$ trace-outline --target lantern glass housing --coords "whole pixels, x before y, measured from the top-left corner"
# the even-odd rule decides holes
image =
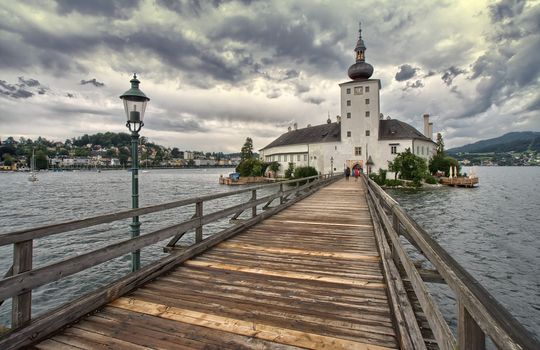
[[[147,104],[150,99],[139,89],[140,82],[135,74],[134,75],[130,82],[132,87],[127,91],[120,97],[123,101],[128,125],[133,125],[135,129],[139,129],[143,124],[144,126],[143,120]]]

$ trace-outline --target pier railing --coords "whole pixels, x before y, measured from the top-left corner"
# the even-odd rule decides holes
[[[408,279],[412,286],[440,349],[485,349],[487,335],[499,349],[540,349],[540,343],[485,289],[458,263],[420,226],[401,208],[397,202],[372,180],[364,178],[368,186],[370,209],[373,213],[376,235],[384,241],[380,247],[383,264],[394,264],[394,273],[398,274],[395,268],[401,268],[406,272],[402,279]],[[458,316],[457,337],[453,334],[427,289],[425,282],[446,283],[454,293],[458,308]],[[432,264],[435,270],[417,268],[400,241],[400,236],[405,238],[413,246]],[[402,344],[418,344],[418,332],[414,332],[414,326],[406,329],[398,324]],[[402,307],[395,311],[397,320],[410,321],[412,311],[406,307],[407,303],[400,300],[401,295],[395,295],[390,297],[396,300]],[[385,249],[390,261],[384,261]],[[421,344],[410,348],[423,348]],[[389,276],[393,280],[400,276]]]
[[[13,245],[13,265],[0,281],[0,302],[12,297],[12,313],[11,330],[0,337],[0,349],[13,349],[28,345],[89,313],[163,273],[192,257],[308,196],[319,188],[339,179],[340,175],[321,175],[250,187],[235,191],[215,194],[103,215],[0,235],[0,246]],[[40,239],[67,232],[172,209],[195,205],[195,214],[189,219],[175,224],[137,237],[128,239],[53,263],[37,267],[33,267],[33,248],[34,240]],[[151,263],[137,271],[126,275],[107,286],[98,289],[65,304],[34,319],[31,318],[32,304],[32,290],[103,263],[157,243],[166,239],[171,239],[165,248],[169,255]],[[252,194],[246,201],[208,214],[204,213],[205,204],[217,199],[242,195],[248,193]],[[218,220],[231,217],[230,227],[203,239],[203,227]],[[176,243],[188,232],[195,232],[194,244],[177,249]],[[238,217],[247,210],[249,219],[239,220]]]

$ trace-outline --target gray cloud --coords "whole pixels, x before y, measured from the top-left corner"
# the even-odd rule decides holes
[[[415,89],[422,88],[425,86],[423,82],[421,80],[417,80],[413,83],[409,82],[407,82],[405,87],[401,90],[405,91],[411,89]]]
[[[35,94],[23,88],[26,86],[23,84],[14,85],[7,82],[3,80],[0,80],[0,94],[2,95],[11,97],[17,99],[25,99],[33,96]]]
[[[413,68],[411,65],[407,64],[403,64],[403,65],[399,67],[399,71],[396,73],[395,78],[396,81],[405,81],[410,79],[414,77],[419,69],[420,68]]]
[[[77,12],[84,15],[123,18],[127,18],[139,5],[140,0],[94,0],[90,1],[84,0],[56,0],[58,14],[68,14],[73,12]]]
[[[105,84],[96,80],[96,78],[92,78],[94,79],[86,80],[81,80],[80,83],[82,85],[91,84],[95,86],[96,87],[101,87],[105,86]]]
[[[29,79],[25,80],[24,77],[18,77],[19,83],[26,86],[31,87],[40,86],[40,84],[38,80],[33,79]]]
[[[466,71],[460,68],[453,66],[451,66],[445,71],[441,77],[445,84],[449,86],[452,84],[454,78],[455,78],[459,75],[466,73]]]
[[[310,97],[303,100],[305,101],[312,104],[319,105],[325,101],[325,99],[324,98]]]
[[[522,0],[503,0],[490,6],[489,7],[489,11],[492,22],[500,22],[508,18],[512,18],[522,13],[525,5],[526,1]]]

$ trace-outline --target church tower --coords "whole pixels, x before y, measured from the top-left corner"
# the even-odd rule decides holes
[[[341,140],[345,147],[349,147],[350,151],[355,160],[362,160],[362,166],[364,167],[370,155],[377,145],[378,141],[380,112],[380,92],[381,84],[379,79],[370,79],[373,73],[373,66],[365,61],[365,55],[366,47],[362,38],[362,31],[360,26],[358,41],[354,49],[356,62],[348,68],[348,76],[353,80],[340,84],[341,92]],[[350,153],[345,148],[346,153]]]

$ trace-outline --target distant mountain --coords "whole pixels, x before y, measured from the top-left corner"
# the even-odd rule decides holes
[[[480,141],[470,144],[446,150],[446,153],[450,154],[465,153],[488,153],[492,152],[496,153],[511,152],[511,151],[518,152],[523,152],[529,150],[540,152],[540,132],[533,132],[530,131],[526,132],[511,132],[499,137]]]

